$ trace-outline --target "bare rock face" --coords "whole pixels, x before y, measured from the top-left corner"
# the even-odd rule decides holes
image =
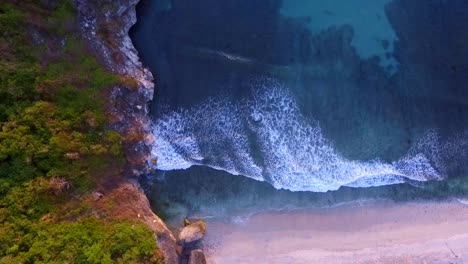
[[[112,123],[109,128],[120,132],[123,136],[124,149],[127,159],[127,165],[124,175],[128,177],[138,176],[148,171],[148,162],[152,141],[151,124],[149,117],[148,102],[153,99],[154,86],[152,74],[142,64],[128,34],[129,30],[136,22],[136,12],[135,7],[140,0],[72,0],[78,15],[81,31],[87,45],[107,69],[119,75],[122,81],[110,89],[106,107],[111,116]],[[95,201],[96,205],[104,204],[107,199],[119,204],[119,215],[110,217],[134,218],[142,221],[152,229],[158,241],[158,245],[164,256],[165,263],[174,264],[179,264],[179,257],[176,251],[176,240],[174,236],[161,219],[152,211],[146,196],[136,180],[121,184],[118,188]]]
[[[108,97],[107,109],[111,114],[113,121],[110,128],[119,131],[124,137],[124,150],[128,159],[126,173],[130,176],[138,176],[147,172],[149,168],[148,161],[150,154],[150,146],[152,142],[151,124],[149,117],[148,102],[152,100],[154,89],[153,77],[150,71],[143,67],[136,50],[128,34],[130,29],[136,22],[136,6],[140,0],[72,0],[77,11],[82,34],[89,47],[107,69],[121,76],[122,82],[112,88]]]
[[[189,264],[207,264],[206,258],[204,252],[200,249],[196,250],[192,250],[190,254],[189,260]]]
[[[90,43],[97,54],[101,56],[106,66],[114,72],[133,77],[143,86],[148,88],[151,95],[154,87],[152,75],[149,71],[142,66],[137,53],[128,34],[129,30],[137,21],[135,8],[140,0],[74,0],[74,4],[77,9],[83,34]]]
[[[141,212],[138,216],[140,218],[153,230],[156,235],[159,247],[163,252],[166,264],[177,264],[179,261],[179,257],[176,251],[176,240],[171,231],[167,227],[163,221],[152,211],[148,200],[143,190],[137,182],[133,181],[127,188],[133,189],[133,188],[137,189],[138,197],[139,202],[140,200]]]
[[[165,263],[170,264],[179,264],[179,257],[176,250],[176,239],[172,233],[161,219],[152,211],[148,200],[137,179],[132,179],[121,183],[116,187],[101,197],[99,200],[95,201],[94,205],[99,212],[105,217],[113,219],[135,219],[144,223],[154,232],[159,248],[163,254]],[[109,211],[105,205],[109,203],[110,200],[115,207],[115,211]]]
[[[206,233],[206,224],[203,220],[199,220],[199,221],[190,224],[184,227],[179,235],[179,241],[184,244],[195,242],[203,238]]]

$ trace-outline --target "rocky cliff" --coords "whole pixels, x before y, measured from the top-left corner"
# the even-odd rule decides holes
[[[135,8],[139,0],[75,0],[74,4],[77,10],[80,23],[81,31],[89,47],[93,52],[108,69],[120,75],[124,81],[123,84],[113,87],[109,93],[108,112],[112,114],[112,121],[111,128],[120,132],[124,137],[124,146],[127,162],[125,174],[130,178],[139,176],[148,170],[147,162],[150,152],[149,146],[152,142],[150,123],[148,116],[148,102],[152,100],[154,87],[153,78],[151,72],[144,68],[140,61],[137,53],[128,34],[129,30],[136,22],[136,13]],[[166,263],[178,263],[178,256],[176,252],[176,242],[174,237],[161,219],[152,212],[148,200],[136,181],[129,183],[124,183],[110,192],[124,194],[124,197],[113,195],[115,199],[123,199],[127,201],[123,207],[127,211],[131,211],[135,218],[144,222],[154,231],[160,248],[163,252]],[[125,197],[134,197],[127,200]]]
[[[125,135],[126,142],[126,153],[129,158],[129,173],[134,176],[138,176],[147,171],[147,159],[149,152],[148,146],[151,142],[150,123],[148,119],[148,108],[147,103],[152,99],[154,87],[152,75],[140,62],[136,51],[128,34],[129,30],[136,22],[136,14],[135,7],[139,0],[120,0],[116,1],[108,0],[99,1],[95,0],[75,0],[75,5],[77,9],[82,32],[89,46],[105,66],[112,71],[121,75],[127,85],[114,86],[109,95],[110,101],[108,107],[113,116],[112,128]]]

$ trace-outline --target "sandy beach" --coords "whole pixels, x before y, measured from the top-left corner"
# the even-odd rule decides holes
[[[354,204],[325,209],[314,209],[259,213],[241,221],[231,221],[215,219],[207,220],[208,234],[204,242],[211,263],[229,264],[234,263],[390,263],[468,263],[468,205],[455,200],[444,202],[417,202],[399,204],[391,202],[367,202],[363,204]]]

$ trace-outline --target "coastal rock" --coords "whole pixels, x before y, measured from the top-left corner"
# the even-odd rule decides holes
[[[89,47],[107,69],[119,75],[122,81],[110,89],[108,96],[109,100],[106,106],[107,110],[111,115],[112,123],[109,128],[120,132],[123,136],[124,149],[127,159],[126,175],[137,176],[148,171],[148,162],[150,154],[149,141],[151,134],[151,122],[149,118],[148,102],[152,100],[154,89],[153,77],[150,71],[143,66],[128,34],[129,30],[136,22],[136,6],[140,0],[73,0],[77,12],[82,34]]]
[[[104,218],[113,219],[130,219],[140,221],[146,224],[154,233],[159,247],[164,257],[165,263],[170,264],[179,264],[179,258],[177,251],[176,239],[172,233],[161,219],[153,212],[146,196],[137,179],[131,179],[129,180],[118,184],[118,185],[97,201],[93,205],[97,211],[101,212]],[[115,205],[111,209],[107,208],[109,203]]]
[[[185,244],[194,242],[199,240],[203,238],[206,233],[206,224],[203,220],[199,220],[199,221],[190,224],[184,227],[181,232],[179,236],[179,238],[180,242]]]
[[[176,239],[172,233],[167,227],[163,221],[152,211],[148,200],[143,190],[138,183],[135,179],[133,182],[132,180],[128,186],[127,184],[125,188],[136,189],[137,197],[140,209],[140,217],[153,231],[156,235],[159,247],[163,252],[166,264],[175,264],[179,262],[179,258],[176,249]]]
[[[149,118],[148,102],[152,100],[154,89],[153,77],[150,71],[144,68],[128,34],[129,30],[136,22],[136,6],[140,0],[72,0],[77,12],[82,34],[87,43],[87,47],[97,56],[99,61],[109,70],[121,76],[121,81],[107,92],[106,110],[111,116],[111,123],[109,129],[115,130],[122,134],[123,150],[127,159],[124,175],[128,177],[138,176],[148,171],[148,162],[150,155],[149,145],[152,143],[151,122]],[[179,264],[179,257],[176,251],[176,238],[161,219],[152,211],[148,200],[137,180],[131,180],[122,184],[95,202],[96,207],[106,204],[106,201],[112,200],[113,204],[118,204],[119,211],[108,215],[112,219],[120,218],[141,220],[152,229],[157,239],[159,248],[164,256],[165,263],[174,264]],[[105,211],[104,205],[99,211]]]
[[[188,263],[191,264],[205,264],[207,263],[206,258],[204,252],[200,249],[196,250],[192,250],[190,254],[189,261]]]

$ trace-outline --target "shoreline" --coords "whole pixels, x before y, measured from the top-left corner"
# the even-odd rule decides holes
[[[428,201],[399,203],[378,201],[361,205],[345,205],[323,209],[306,209],[264,212],[253,215],[244,222],[229,222],[224,219],[206,219],[209,231],[203,243],[210,263],[377,263],[463,263],[468,261],[468,256],[464,249],[468,248],[468,206],[454,200],[439,202]]]

